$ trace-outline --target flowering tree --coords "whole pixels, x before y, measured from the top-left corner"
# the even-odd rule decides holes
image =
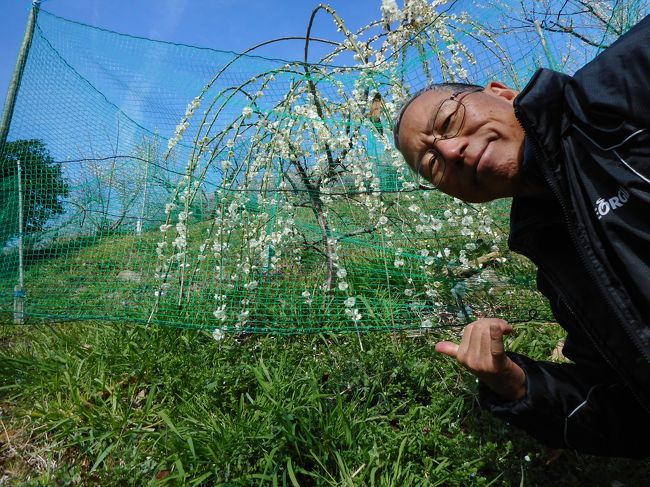
[[[268,320],[360,325],[364,316],[394,326],[419,320],[425,328],[446,318],[467,320],[483,306],[474,298],[471,310],[463,300],[469,286],[476,285],[485,291],[484,307],[493,306],[494,284],[480,278],[472,284],[465,279],[502,258],[502,234],[495,225],[495,206],[472,207],[434,192],[422,192],[390,139],[393,116],[414,90],[434,81],[483,81],[494,75],[520,85],[522,73],[494,33],[446,0],[408,0],[401,10],[394,0],[383,0],[380,19],[352,33],[331,6],[319,5],[309,18],[302,62],[279,63],[223,89],[223,82],[241,57],[224,66],[189,105],[164,157],[174,157],[178,142],[191,132],[190,151],[185,172],[166,207],[167,220],[160,228],[163,237],[157,248],[159,285],[151,318],[162,308],[186,309],[189,317],[196,299],[213,299],[215,326],[264,327]],[[191,210],[194,200],[207,183],[216,186],[212,216],[208,221],[198,221]],[[310,31],[318,14],[328,15],[341,33],[341,41],[313,39]],[[309,52],[313,42],[325,42],[333,48],[321,59],[310,63]],[[353,58],[352,68],[341,65]],[[383,305],[382,319],[376,315]]]

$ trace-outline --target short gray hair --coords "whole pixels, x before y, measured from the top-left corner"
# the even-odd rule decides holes
[[[400,126],[404,113],[410,104],[423,93],[431,91],[450,91],[454,93],[462,93],[478,89],[484,89],[484,86],[475,84],[452,82],[445,82],[441,83],[434,83],[417,92],[404,104],[395,120],[393,128],[394,146],[401,151],[399,144],[399,132]]]

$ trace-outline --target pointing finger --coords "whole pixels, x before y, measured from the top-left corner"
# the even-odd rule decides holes
[[[443,341],[435,344],[435,351],[452,357],[456,357],[458,350],[459,346],[452,342],[447,341]]]

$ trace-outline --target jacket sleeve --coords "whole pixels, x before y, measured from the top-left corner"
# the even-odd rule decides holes
[[[586,367],[574,364],[560,364],[533,360],[525,356],[508,352],[509,356],[525,371],[527,378],[527,395],[516,402],[504,402],[483,384],[479,384],[480,405],[496,416],[524,430],[544,445],[554,448],[570,448],[588,454],[638,458],[650,455],[650,418],[627,389],[606,373],[602,368]]]

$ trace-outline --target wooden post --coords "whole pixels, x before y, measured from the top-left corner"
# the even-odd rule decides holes
[[[22,78],[33,36],[35,26],[40,6],[40,0],[33,0],[22,44],[17,59],[16,64],[8,90],[2,118],[0,121],[0,148],[5,144],[14,110],[16,98]]]

